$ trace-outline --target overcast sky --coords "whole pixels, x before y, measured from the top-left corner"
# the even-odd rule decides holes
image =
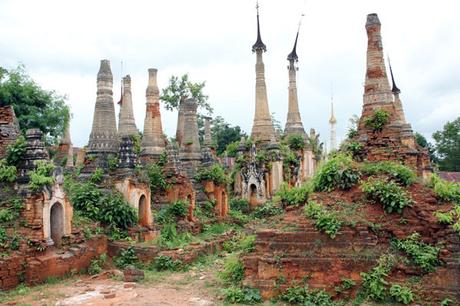
[[[30,75],[43,87],[67,95],[72,114],[71,133],[74,145],[81,146],[87,144],[90,133],[96,96],[96,76],[101,59],[110,59],[114,76],[114,100],[118,102],[121,73],[120,62],[124,63],[123,74],[131,74],[132,80],[134,109],[137,126],[142,130],[145,113],[145,89],[147,85],[148,68],[157,68],[160,89],[165,86],[170,76],[188,73],[192,81],[206,81],[205,91],[215,111],[214,116],[221,115],[232,125],[239,125],[250,134],[254,112],[255,56],[250,49],[256,38],[256,13],[254,0],[146,0],[130,1],[0,0],[0,66],[12,68],[23,62]],[[297,50],[299,58],[298,85],[299,106],[305,129],[316,128],[329,148],[329,126],[331,83],[333,87],[339,141],[344,138],[350,116],[361,113],[367,39],[364,27],[367,13],[377,13],[382,23],[382,34],[385,53],[390,56],[406,115],[413,128],[428,137],[450,120],[460,116],[460,25],[458,1],[388,0],[260,0],[261,28],[262,38],[267,47],[264,57],[269,107],[284,128],[288,102],[288,76],[286,56],[291,51],[300,15],[304,13]],[[175,134],[177,114],[162,109],[163,128],[170,137]]]

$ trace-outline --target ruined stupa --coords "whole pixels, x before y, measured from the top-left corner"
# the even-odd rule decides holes
[[[133,108],[131,88],[131,77],[127,74],[123,79],[123,89],[122,98],[120,102],[119,122],[118,129],[118,133],[120,137],[138,135],[139,132],[136,126],[134,117]]]

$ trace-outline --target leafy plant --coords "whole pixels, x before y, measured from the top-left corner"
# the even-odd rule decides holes
[[[104,173],[103,169],[99,168],[96,168],[96,169],[92,175],[90,177],[90,182],[94,183],[95,184],[101,183],[103,178]]]
[[[406,166],[390,161],[384,161],[375,163],[369,162],[363,163],[361,167],[361,171],[364,175],[368,175],[368,176],[384,174],[388,176],[388,178],[406,186],[410,185],[416,181],[416,175],[414,171]]]
[[[370,179],[361,185],[362,191],[366,194],[367,198],[372,201],[381,203],[385,211],[389,213],[397,212],[397,213],[401,214],[404,207],[412,205],[412,201],[405,190],[404,190],[394,182],[390,181],[389,182],[381,179]]]
[[[110,171],[115,171],[117,169],[118,165],[118,156],[113,154],[109,154],[107,158],[108,167]]]
[[[296,305],[307,305],[328,306],[341,305],[341,302],[334,302],[329,294],[323,289],[319,290],[320,289],[309,290],[307,286],[303,287],[295,286],[286,289],[283,293],[278,296],[278,299],[285,302]]]
[[[128,248],[124,249],[121,250],[118,256],[113,259],[115,266],[122,269],[130,265],[138,266],[139,264],[139,260],[137,256],[133,247],[129,246]]]
[[[410,258],[413,263],[421,268],[426,272],[433,272],[440,263],[438,257],[440,249],[439,247],[432,246],[421,241],[419,233],[413,233],[403,240],[398,240],[396,239],[392,240],[392,245],[397,249],[406,253]]]
[[[371,299],[375,301],[384,301],[387,297],[388,293],[387,288],[388,283],[385,279],[388,275],[394,265],[394,258],[387,255],[383,255],[379,260],[377,266],[373,268],[370,272],[365,273],[365,272],[360,273],[362,280],[362,288],[364,295]]]
[[[250,235],[241,234],[233,236],[230,240],[224,242],[223,245],[223,249],[227,252],[235,252],[239,251],[243,253],[248,253],[254,250],[255,245],[254,244],[256,236],[254,235]]]
[[[250,208],[249,206],[249,202],[245,199],[235,198],[231,198],[229,201],[229,205],[231,210],[234,210],[244,212],[249,212]]]
[[[344,151],[349,153],[354,157],[352,158],[359,161],[362,160],[364,152],[364,148],[363,144],[357,141],[349,141],[345,142],[343,147]]]
[[[308,197],[311,192],[311,185],[305,184],[300,187],[292,187],[290,190],[286,183],[283,183],[278,191],[276,195],[280,197],[283,206],[299,206],[306,203]]]
[[[315,220],[315,226],[318,230],[326,233],[330,238],[334,239],[339,231],[342,225],[342,221],[338,219],[335,213],[331,212],[326,209],[320,204],[313,201],[309,201],[304,210],[307,217]]]
[[[21,135],[16,139],[14,143],[8,146],[6,152],[6,161],[8,165],[18,166],[23,159],[24,155],[26,151],[26,141],[25,137]]]
[[[244,268],[243,264],[237,255],[234,254],[227,257],[224,262],[222,271],[219,272],[219,276],[222,281],[227,285],[233,285],[237,286],[243,280],[244,274]]]
[[[55,167],[53,163],[49,161],[38,160],[34,162],[36,167],[35,170],[30,171],[29,174],[30,179],[29,186],[32,190],[37,191],[44,187],[44,186],[48,186],[53,185],[55,181],[53,177],[53,171]]]
[[[229,303],[237,303],[246,305],[251,304],[262,303],[262,298],[258,289],[252,288],[240,288],[235,286],[231,286],[222,290],[225,297],[225,301]]]
[[[439,305],[442,306],[446,306],[453,305],[454,301],[448,298],[446,298],[442,300]]]
[[[89,267],[88,268],[88,274],[93,275],[95,275],[100,273],[103,271],[103,267],[107,259],[107,255],[104,253],[105,254],[101,254],[98,258],[92,260]]]
[[[148,177],[149,177],[150,186],[152,193],[155,193],[164,191],[168,188],[168,184],[167,183],[166,178],[163,172],[163,168],[160,165],[156,164],[149,164],[146,169]]]
[[[375,132],[381,132],[383,128],[389,121],[390,116],[389,112],[383,109],[378,109],[374,111],[373,115],[369,117],[365,117],[364,120],[365,126],[372,129],[374,133]]]
[[[172,271],[177,271],[182,264],[182,260],[173,260],[171,256],[167,256],[161,255],[157,257],[156,257],[153,263],[153,268],[158,271],[163,271],[167,270]]]
[[[445,202],[454,202],[460,205],[460,184],[446,181],[441,179],[437,174],[431,175],[429,186],[432,187],[438,199]]]
[[[17,171],[15,166],[8,166],[5,159],[1,159],[0,162],[0,182],[13,182],[16,180],[17,176]]]
[[[282,214],[283,210],[274,203],[275,202],[269,201],[265,203],[256,207],[252,214],[255,218],[259,218],[260,219],[269,217]]]
[[[359,180],[361,175],[355,163],[349,155],[341,154],[337,154],[323,165],[318,171],[313,178],[313,187],[315,191],[331,191],[337,187],[343,190],[347,190],[354,186]]]
[[[195,176],[195,180],[199,182],[211,181],[215,183],[217,185],[221,185],[226,184],[228,180],[227,175],[226,175],[224,170],[221,165],[216,163],[217,164],[214,164],[210,167],[202,168],[199,170]]]
[[[295,151],[303,149],[305,146],[306,145],[304,137],[301,135],[289,135],[287,139],[287,145],[288,145],[290,149],[295,150]]]
[[[446,224],[448,225],[454,223],[453,214],[452,212],[448,212],[446,213],[438,211],[435,211],[433,215],[438,219],[438,223],[442,224]]]
[[[134,208],[128,204],[120,193],[113,192],[113,193],[106,195],[102,200],[100,208],[100,215],[98,219],[101,223],[106,225],[110,227],[114,227],[123,230],[125,230],[133,226],[137,223],[137,214]]]
[[[406,305],[409,304],[414,301],[414,294],[413,294],[411,289],[397,284],[393,284],[390,288],[390,295],[396,302],[401,303]]]

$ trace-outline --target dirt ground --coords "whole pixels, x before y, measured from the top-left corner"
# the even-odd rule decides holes
[[[58,306],[71,305],[96,305],[100,306],[143,305],[149,306],[160,305],[190,305],[195,306],[220,305],[224,304],[219,296],[219,288],[216,274],[218,261],[204,267],[192,267],[188,272],[154,272],[146,271],[146,279],[138,283],[127,283],[122,281],[120,276],[115,276],[104,273],[96,277],[80,276],[58,281],[54,284],[46,284],[36,287],[20,289],[0,300],[2,305],[24,305],[43,306],[54,305]]]

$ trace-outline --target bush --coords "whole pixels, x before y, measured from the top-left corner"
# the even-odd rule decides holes
[[[160,224],[175,223],[178,219],[182,219],[188,215],[188,211],[189,203],[184,200],[178,200],[164,207],[160,210],[156,216],[155,220]]]
[[[0,162],[0,182],[13,182],[16,180],[17,176],[17,171],[15,166],[8,166],[6,161],[5,159],[1,159]]]
[[[219,272],[219,276],[222,281],[227,285],[233,285],[238,286],[244,277],[244,268],[243,264],[237,255],[231,255],[226,258],[224,262],[222,271]]]
[[[87,182],[83,184],[76,183],[69,186],[67,191],[69,194],[70,200],[72,203],[75,210],[81,213],[82,216],[87,217],[93,220],[99,220],[100,214],[100,203],[103,195],[101,191],[91,182]]]
[[[307,305],[324,306],[328,306],[341,305],[341,302],[334,302],[329,294],[323,289],[319,290],[317,289],[309,290],[307,286],[303,287],[294,286],[286,289],[282,294],[278,296],[278,299],[285,302],[296,305]]]
[[[374,111],[373,115],[369,117],[365,117],[364,120],[365,126],[372,129],[374,133],[375,132],[381,132],[383,128],[389,121],[390,116],[389,112],[383,109],[378,109]]]
[[[51,161],[38,160],[34,162],[36,167],[35,170],[29,172],[30,181],[29,186],[32,190],[37,191],[46,186],[50,186],[55,183],[53,176],[52,177],[55,166]]]
[[[111,171],[115,171],[117,169],[118,165],[118,157],[117,155],[110,154],[107,158],[108,169]]]
[[[390,179],[395,181],[406,186],[410,185],[416,181],[416,175],[414,171],[406,166],[394,162],[388,161],[384,161],[380,162],[374,163],[369,162],[365,163],[361,166],[361,172],[365,175],[371,176],[372,175],[378,175],[383,174],[387,175]]]
[[[411,289],[397,284],[393,284],[390,289],[390,295],[396,302],[401,303],[406,305],[409,304],[414,301],[414,296]]]
[[[313,185],[314,191],[331,191],[337,187],[343,190],[347,190],[354,186],[360,180],[360,173],[355,163],[349,155],[341,154],[337,154],[323,165],[316,174],[313,179]]]
[[[311,200],[305,207],[305,213],[307,217],[315,220],[315,226],[318,230],[326,233],[330,238],[334,239],[341,228],[342,222],[338,220],[337,216],[334,212],[330,212],[321,205]]]
[[[255,218],[259,218],[260,219],[269,217],[282,214],[283,212],[284,211],[273,202],[270,201],[256,207],[252,214]]]
[[[101,223],[106,225],[112,228],[117,228],[123,230],[125,230],[133,226],[137,223],[137,214],[134,208],[129,205],[124,199],[122,195],[118,193],[112,193],[105,196],[102,200],[100,212],[100,215],[98,219]]]
[[[453,214],[452,212],[443,213],[443,212],[436,211],[435,213],[434,211],[434,215],[437,219],[438,221],[438,223],[443,224],[449,225],[454,223]]]
[[[388,282],[385,279],[388,275],[394,265],[394,258],[390,256],[385,256],[385,255],[380,258],[377,266],[373,268],[370,272],[366,273],[364,272],[360,273],[362,280],[362,286],[363,294],[369,298],[375,301],[384,301],[387,297],[388,294],[387,289]]]
[[[250,235],[241,234],[231,237],[233,238],[223,243],[223,250],[230,253],[231,252],[237,252],[239,251],[243,253],[248,253],[254,250],[255,245],[254,244],[256,236],[254,235]]]
[[[354,157],[352,158],[359,161],[362,160],[364,153],[364,148],[363,144],[357,141],[346,141],[342,147],[345,152],[349,153]]]
[[[26,141],[25,137],[21,135],[16,139],[15,143],[12,144],[7,147],[6,156],[6,161],[8,165],[11,165],[18,166],[23,159],[24,155],[26,151]]]
[[[95,183],[93,184],[98,184],[102,182],[103,177],[104,173],[103,169],[99,168],[96,168],[95,172],[90,176],[90,182]]]
[[[292,187],[291,190],[285,182],[280,186],[280,190],[275,194],[280,197],[283,206],[295,206],[297,207],[306,203],[308,199],[308,197],[311,192],[311,186],[306,184],[300,187]]]
[[[160,235],[157,240],[157,245],[163,248],[169,249],[181,247],[191,242],[192,238],[191,234],[187,232],[179,234],[177,232],[175,223],[165,223],[160,231]]]
[[[228,181],[227,175],[226,175],[224,170],[221,165],[216,163],[217,164],[214,164],[210,167],[202,168],[199,170],[195,176],[195,180],[199,182],[211,181],[213,182],[217,185],[222,185],[227,183]]]
[[[303,136],[301,135],[289,135],[287,139],[287,144],[291,150],[295,150],[295,151],[303,149],[305,146],[305,140]]]
[[[152,193],[156,193],[165,191],[168,187],[165,176],[163,172],[163,168],[160,165],[156,164],[149,164],[146,169],[149,180],[151,191]]]
[[[173,260],[171,256],[167,256],[161,255],[157,257],[156,257],[154,261],[153,262],[153,268],[158,271],[167,271],[165,270],[173,271],[177,271],[182,264],[182,260]]]
[[[114,258],[113,261],[116,267],[123,269],[129,265],[139,266],[139,260],[135,252],[134,248],[131,246],[126,249],[122,249],[117,257]]]
[[[235,211],[248,212],[250,211],[249,203],[246,199],[236,198],[231,198],[229,202],[230,209]]]
[[[460,184],[456,183],[449,182],[442,179],[437,175],[433,174],[431,177],[429,185],[433,188],[436,195],[439,200],[446,202],[454,202],[460,205]]]
[[[361,185],[362,191],[366,194],[367,198],[372,201],[381,203],[385,211],[389,213],[397,212],[397,213],[401,214],[404,207],[412,205],[412,201],[406,192],[399,186],[393,182],[388,182],[384,180],[378,179],[370,179]]]
[[[436,266],[440,264],[438,257],[440,248],[423,243],[420,239],[420,234],[416,233],[413,233],[403,240],[399,240],[395,239],[392,241],[392,245],[399,250],[405,252],[410,258],[413,263],[421,268],[426,272],[431,272],[435,271]]]
[[[223,290],[225,297],[225,301],[229,303],[237,303],[246,305],[251,304],[262,303],[262,298],[258,289],[250,288],[241,288],[232,286]]]
[[[93,275],[95,275],[100,273],[103,271],[103,267],[107,259],[107,255],[104,253],[99,256],[99,258],[95,259],[92,260],[89,267],[88,268],[88,274]]]

